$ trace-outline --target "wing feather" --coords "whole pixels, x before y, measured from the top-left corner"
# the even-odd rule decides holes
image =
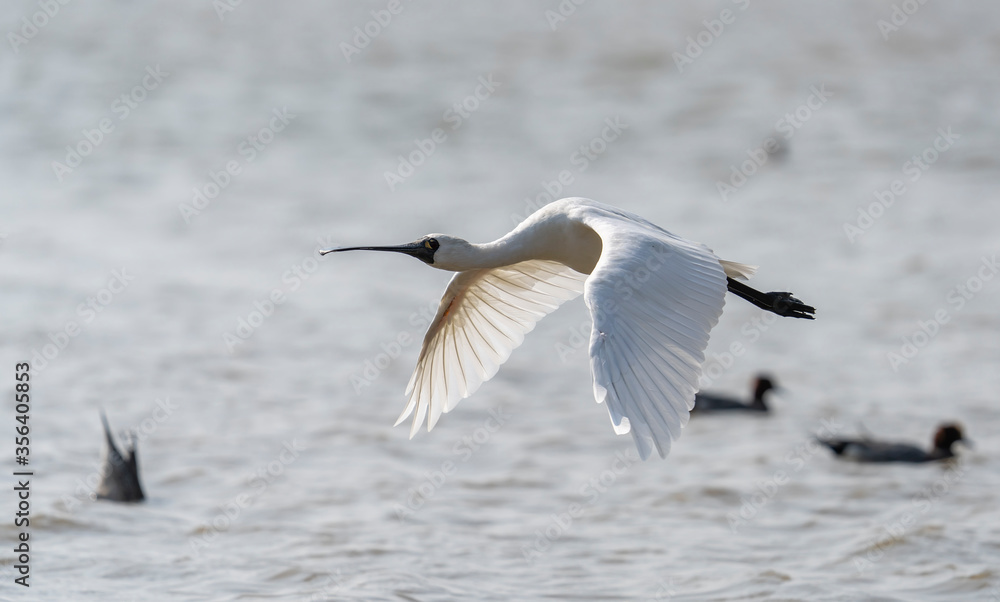
[[[685,241],[647,224],[590,216],[585,222],[601,236],[604,247],[600,259],[585,286],[585,300],[594,320],[590,350],[596,400],[607,404],[613,425],[619,434],[631,432],[642,459],[647,458],[655,450],[664,458],[687,422],[697,389],[710,331],[718,321],[724,304],[726,288],[726,273],[720,261],[706,247]]]
[[[425,421],[430,431],[442,415],[454,408],[461,399],[469,396],[494,375],[540,319],[583,291],[586,276],[554,261],[531,260],[500,268],[459,272],[453,277],[443,296],[436,316],[425,336],[415,369],[406,390],[408,401],[396,424],[414,414],[410,434],[411,438]]]

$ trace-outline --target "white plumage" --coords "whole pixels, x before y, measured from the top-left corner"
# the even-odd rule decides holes
[[[406,390],[409,400],[396,425],[416,410],[410,433],[412,438],[427,417],[428,431],[434,427],[442,414],[454,408],[458,401],[473,394],[482,383],[490,379],[540,319],[566,301],[576,297],[583,291],[584,275],[554,261],[528,260],[509,266],[458,272],[450,282],[433,321],[425,337],[417,364]]]
[[[446,289],[436,315],[425,336],[414,372],[405,391],[409,399],[396,425],[412,415],[411,438],[425,421],[429,430],[462,399],[469,396],[494,375],[540,319],[582,292],[593,319],[590,352],[596,401],[606,403],[617,434],[631,432],[643,460],[655,449],[663,458],[687,421],[697,388],[710,331],[718,321],[724,305],[728,277],[750,277],[755,267],[719,260],[706,246],[682,239],[637,216],[587,199],[569,198],[546,205],[496,242],[476,245],[454,237],[433,234],[411,244],[392,247],[356,247],[323,251],[366,250],[396,251],[412,255],[437,268],[457,272]],[[778,314],[809,318],[812,310],[785,293],[760,293],[742,285],[737,294]],[[793,304],[793,309],[776,308],[778,301]]]

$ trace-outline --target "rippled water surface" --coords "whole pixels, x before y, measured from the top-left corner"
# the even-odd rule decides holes
[[[50,600],[1000,600],[1000,336],[1000,282],[991,266],[999,251],[1000,11],[988,4],[924,3],[913,15],[895,15],[892,2],[585,2],[559,20],[557,2],[403,2],[385,25],[387,3],[253,3],[143,2],[70,2],[0,58],[0,379],[6,392],[0,433],[14,428],[13,364],[32,360],[31,588],[15,586],[13,441],[2,444],[0,598]],[[605,408],[594,403],[586,354],[587,312],[578,299],[543,321],[497,375],[426,434],[392,428],[427,319],[449,276],[404,257],[370,254],[316,257],[325,245],[401,243],[435,231],[486,242],[505,232],[548,192],[615,204],[713,248],[723,258],[761,265],[754,282],[763,290],[790,290],[819,309],[817,321],[774,320],[733,296],[711,338],[706,388],[743,394],[756,371],[770,371],[785,389],[772,416],[694,418],[666,460],[635,461],[631,437],[614,435]],[[924,442],[943,419],[961,422],[977,447],[949,466],[867,466],[836,462],[810,441],[822,429]],[[101,407],[117,429],[137,428],[146,503],[134,506],[89,500],[102,454]],[[4,6],[1,32],[21,32],[40,4],[21,0]],[[752,162],[769,137],[778,142],[762,166]],[[77,162],[66,150],[89,140],[93,149]]]

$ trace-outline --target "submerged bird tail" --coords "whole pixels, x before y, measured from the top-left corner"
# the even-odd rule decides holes
[[[757,271],[757,266],[722,260],[719,260],[725,272],[726,276],[733,278],[750,279]]]
[[[100,416],[102,423],[105,435],[109,448],[114,449],[115,447],[115,443],[111,431],[110,427],[103,409],[100,409]]]

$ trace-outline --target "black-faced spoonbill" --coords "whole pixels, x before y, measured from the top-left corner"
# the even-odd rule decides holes
[[[412,243],[396,246],[335,248],[320,253],[356,250],[388,251],[408,254],[438,269],[457,272],[448,285],[434,319],[425,336],[414,372],[405,391],[409,400],[396,425],[415,412],[410,434],[411,439],[426,419],[429,432],[442,416],[494,375],[538,320],[582,293],[593,318],[590,351],[596,401],[606,403],[617,434],[631,432],[643,460],[655,449],[663,458],[687,421],[698,385],[709,334],[722,313],[726,289],[760,307],[782,316],[812,319],[815,310],[786,293],[762,293],[732,279],[751,276],[756,268],[719,259],[704,245],[682,239],[636,215],[588,199],[570,198],[553,202],[535,212],[505,236],[491,243],[475,244],[444,234],[431,234]]]

